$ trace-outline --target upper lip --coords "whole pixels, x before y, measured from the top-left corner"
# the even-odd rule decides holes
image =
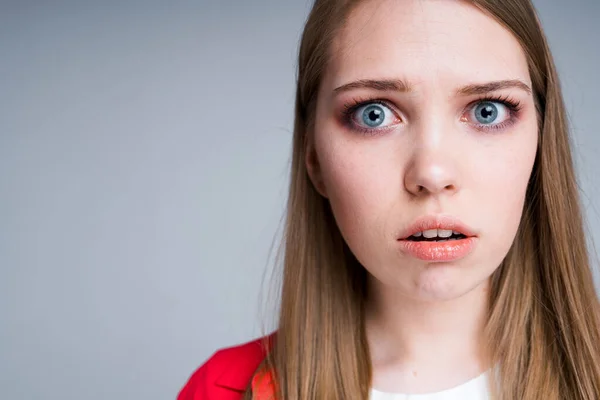
[[[400,240],[404,240],[417,233],[427,230],[435,229],[452,230],[460,233],[468,237],[475,236],[476,234],[474,230],[462,222],[458,218],[448,215],[432,215],[420,217],[401,232],[399,236]]]

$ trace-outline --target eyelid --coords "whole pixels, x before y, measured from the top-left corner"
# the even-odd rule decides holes
[[[343,114],[349,115],[355,113],[359,108],[368,106],[374,104],[378,104],[383,106],[387,108],[391,111],[398,117],[396,110],[396,108],[391,101],[385,99],[379,98],[367,99],[363,100],[356,98],[349,103],[344,104]]]
[[[465,108],[463,112],[464,112],[475,106],[480,103],[487,102],[500,103],[510,108],[514,108],[516,112],[521,109],[521,103],[507,95],[499,96],[501,95],[495,95],[489,94],[487,95],[483,95],[478,97],[474,100],[469,103]]]

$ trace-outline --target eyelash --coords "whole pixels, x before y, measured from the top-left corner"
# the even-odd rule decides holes
[[[489,132],[499,131],[513,125],[516,121],[522,107],[520,102],[507,96],[482,96],[469,104],[463,112],[470,111],[480,103],[489,102],[493,102],[502,104],[508,108],[509,117],[506,121],[495,125],[490,125],[474,124],[478,130]],[[386,127],[382,128],[365,128],[357,125],[353,120],[354,113],[361,107],[373,104],[379,104],[384,106],[389,109],[394,109],[387,100],[381,99],[374,99],[354,98],[351,103],[344,104],[342,112],[343,123],[350,128],[366,135],[374,135],[390,129]]]

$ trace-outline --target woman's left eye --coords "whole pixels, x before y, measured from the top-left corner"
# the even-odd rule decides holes
[[[485,127],[492,127],[503,124],[510,120],[511,116],[511,107],[502,102],[486,100],[477,103],[467,111],[468,118],[466,118],[467,122],[471,122],[478,126]]]
[[[390,108],[382,103],[376,102],[372,102],[359,106],[353,110],[350,110],[350,116],[351,122],[357,125],[360,130],[376,130],[382,128],[388,127],[401,121]]]

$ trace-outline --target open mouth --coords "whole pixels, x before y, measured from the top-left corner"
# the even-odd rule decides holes
[[[461,223],[458,219],[447,216],[427,216],[416,220],[411,226],[407,228],[399,235],[398,246],[401,253],[407,256],[431,263],[445,262],[444,263],[457,261],[469,255],[476,247],[478,243],[478,236],[476,231]]]
[[[423,231],[425,232],[419,232],[408,237],[404,240],[410,241],[419,242],[442,242],[466,239],[467,236],[456,231],[440,230],[432,229],[434,230]]]
[[[405,254],[418,259],[429,262],[452,262],[457,261],[465,257],[472,252],[477,244],[477,236],[472,234],[469,229],[459,224],[447,223],[445,229],[439,228],[430,228],[420,227],[412,230],[413,234],[398,241],[401,251]],[[425,228],[422,232],[417,230]]]

